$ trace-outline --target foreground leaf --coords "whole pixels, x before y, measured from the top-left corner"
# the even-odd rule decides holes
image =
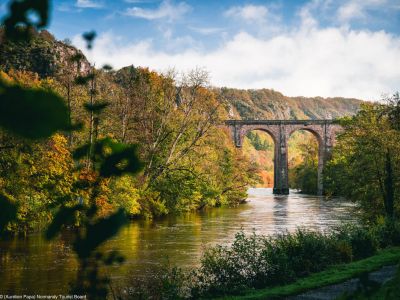
[[[68,110],[62,98],[55,93],[38,89],[31,89],[15,85],[9,86],[0,82],[0,126],[7,130],[24,138],[35,139],[46,138],[60,130],[65,130],[69,128],[68,115]]]
[[[5,18],[4,22],[6,37],[9,39],[19,40],[24,39],[29,39],[31,35],[32,28],[39,29],[43,28],[47,25],[49,17],[48,13],[49,9],[49,0],[13,0],[10,5],[10,14]],[[38,16],[38,20],[36,21],[29,17],[34,13]]]
[[[45,235],[47,239],[53,239],[60,231],[64,225],[70,225],[74,223],[75,221],[76,212],[82,209],[82,205],[75,205],[77,206],[69,207],[62,207],[55,216],[52,222],[47,229]]]
[[[119,229],[127,222],[127,218],[124,209],[119,209],[116,213],[106,218],[100,219],[96,223],[88,225],[85,238],[79,238],[75,241],[74,245],[74,249],[80,258],[85,258],[89,257],[96,248],[104,242],[111,238],[113,236],[118,233]]]
[[[87,111],[95,113],[99,113],[109,105],[109,102],[103,101],[101,102],[96,103],[92,104],[90,103],[86,103],[85,102],[84,107]]]
[[[100,175],[104,177],[116,176],[120,176],[127,173],[132,174],[136,173],[142,169],[142,165],[137,154],[137,145],[127,145],[119,143],[110,143],[109,145],[112,150],[112,152],[109,156],[105,157],[101,164],[100,169]]]

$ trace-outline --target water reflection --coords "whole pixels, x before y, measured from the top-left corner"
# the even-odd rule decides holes
[[[191,267],[197,264],[205,247],[219,243],[230,243],[233,239],[236,232],[242,230],[249,233],[253,231],[263,234],[271,234],[287,230],[292,231],[301,226],[313,229],[325,229],[340,222],[352,220],[351,204],[337,199],[326,201],[321,198],[293,193],[287,196],[273,196],[270,189],[249,189],[249,202],[236,208],[226,208],[212,209],[199,213],[189,213],[152,222],[148,221],[136,221],[129,224],[115,237],[104,246],[104,251],[120,250],[127,259],[126,263],[121,267],[113,267],[108,270],[114,281],[123,282],[128,276],[149,276],[161,264],[168,260],[171,264],[186,267]],[[65,293],[68,289],[68,283],[74,278],[77,266],[76,261],[70,249],[69,242],[70,238],[67,232],[62,238],[56,241],[46,242],[40,234],[31,235],[25,239],[16,239],[9,241],[0,241],[0,292],[5,293]]]
[[[288,197],[289,196],[286,195],[282,196],[274,196],[274,203],[273,211],[274,219],[274,223],[276,230],[284,230],[286,229],[288,213]]]

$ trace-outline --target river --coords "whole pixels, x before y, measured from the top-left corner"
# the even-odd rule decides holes
[[[199,213],[189,213],[154,221],[133,221],[103,247],[104,251],[119,250],[125,256],[126,262],[121,266],[110,267],[107,271],[111,276],[113,281],[121,284],[131,277],[149,276],[162,264],[168,263],[186,268],[197,264],[205,247],[217,244],[229,244],[234,239],[235,233],[241,230],[249,233],[254,232],[268,235],[288,230],[293,231],[299,226],[311,229],[325,230],[340,223],[354,221],[351,203],[338,199],[325,200],[320,197],[292,193],[287,196],[273,196],[270,189],[258,188],[249,190],[248,202],[235,208],[221,208],[209,209]],[[66,232],[60,239],[49,242],[44,239],[41,234],[32,234],[25,238],[0,241],[0,294],[67,294],[68,284],[75,276],[77,264],[68,242],[70,238]]]

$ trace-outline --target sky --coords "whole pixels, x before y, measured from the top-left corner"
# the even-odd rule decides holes
[[[173,69],[177,72],[187,72],[196,68],[202,68],[209,72],[211,85],[250,89],[271,88],[289,96],[353,97],[368,100],[376,100],[400,90],[400,0],[296,0],[248,1],[205,0],[201,1],[183,0],[55,0],[52,6],[52,19],[48,29],[59,40],[70,39],[74,45],[81,49],[96,66],[110,64],[116,69],[130,65],[146,67],[161,72]],[[97,36],[93,49],[88,52],[81,37],[82,33],[95,29]],[[8,0],[0,0],[0,15],[4,15]]]

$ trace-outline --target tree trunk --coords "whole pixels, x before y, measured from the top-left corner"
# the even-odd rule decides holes
[[[67,95],[68,113],[68,121],[70,128],[70,129],[68,132],[68,146],[71,147],[72,147],[72,129],[71,131],[72,126],[72,122],[71,99],[71,86],[70,82],[68,82],[67,87]]]
[[[92,159],[93,145],[94,139],[93,141],[94,129],[94,115],[93,110],[90,110],[89,131],[89,145],[88,158],[88,162],[87,169],[90,170],[92,166]],[[90,92],[90,105],[93,106],[94,102],[95,84],[94,69],[93,72],[93,77],[91,81]]]
[[[388,149],[386,153],[385,168],[385,182],[384,180],[386,193],[385,198],[385,207],[386,215],[389,219],[393,219],[394,215],[394,197],[393,172],[391,159],[390,152]]]

